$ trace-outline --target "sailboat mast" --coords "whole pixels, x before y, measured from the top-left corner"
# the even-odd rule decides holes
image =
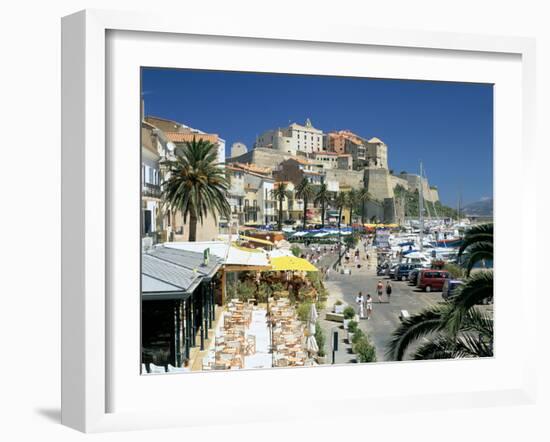
[[[420,246],[419,246],[421,253],[423,250],[423,235],[424,231],[423,202],[423,196],[422,173],[422,162],[420,162],[420,175],[419,198],[419,210],[420,232]]]

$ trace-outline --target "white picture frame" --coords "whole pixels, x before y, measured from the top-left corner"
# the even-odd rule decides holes
[[[521,201],[518,229],[522,239],[528,238],[529,230],[526,221],[535,219],[535,193],[525,190],[535,178],[534,170],[535,42],[526,38],[384,30],[368,28],[294,26],[293,22],[277,24],[210,20],[184,20],[164,15],[88,10],[62,18],[62,400],[62,423],[83,432],[94,432],[135,429],[283,419],[309,415],[354,414],[359,401],[376,398],[376,410],[430,409],[487,405],[533,403],[535,395],[534,338],[536,325],[523,314],[534,301],[536,291],[532,278],[523,278],[521,294],[513,299],[518,312],[514,327],[522,326],[524,345],[518,362],[509,376],[482,387],[478,385],[469,390],[467,381],[452,392],[414,388],[380,394],[359,388],[354,392],[317,394],[309,398],[302,394],[285,407],[267,392],[265,402],[249,405],[242,396],[234,398],[234,408],[243,411],[232,416],[213,410],[206,414],[200,405],[167,409],[143,406],[134,410],[113,406],[109,398],[116,386],[113,379],[121,380],[121,374],[112,375],[113,347],[110,343],[111,328],[121,309],[113,309],[110,293],[115,285],[111,269],[118,249],[109,248],[116,230],[110,227],[113,221],[112,168],[124,167],[111,158],[108,146],[117,137],[107,131],[106,121],[114,117],[109,106],[108,56],[118,53],[108,51],[107,33],[139,33],[141,39],[182,38],[208,36],[223,40],[265,42],[276,48],[304,44],[330,46],[334,51],[370,47],[381,53],[398,48],[402,51],[427,50],[435,58],[449,54],[469,54],[480,63],[491,54],[514,58],[519,65],[520,90],[513,99],[519,100],[520,109],[514,109],[508,125],[510,132],[518,135],[518,170],[524,185],[509,191]],[[324,378],[344,379],[349,377],[349,367],[314,368],[315,375],[306,375],[309,369],[187,375],[187,380],[212,391],[259,388],[270,378],[276,382],[305,382],[322,372]],[[378,364],[358,368],[377,376],[382,371],[413,379],[444,364],[452,370],[463,369],[468,377],[474,371],[469,361]],[[499,245],[499,232],[507,232],[497,224],[496,282],[498,290],[511,291],[515,286],[505,287],[501,275],[507,275],[505,252]],[[148,393],[172,387],[183,377],[175,376],[148,377]],[[530,241],[519,241],[523,244],[514,250],[522,257],[520,275],[528,275],[527,257],[536,255]],[[497,185],[495,215],[498,224],[507,216],[505,203],[498,204],[499,189]],[[512,166],[496,158],[495,171],[497,183],[500,171]],[[485,370],[495,369],[496,361],[475,361]],[[500,327],[506,337],[506,309],[504,305]],[[500,130],[495,130],[495,151],[502,141]],[[499,109],[495,102],[495,118],[500,120]],[[322,407],[329,402],[337,407]],[[224,380],[231,376],[231,386]]]

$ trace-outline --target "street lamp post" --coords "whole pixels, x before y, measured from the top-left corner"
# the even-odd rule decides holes
[[[331,338],[332,356],[332,365],[336,364],[335,363],[335,354],[337,350],[338,352],[338,331],[334,329],[337,327],[332,327],[331,330],[331,334],[332,334]]]

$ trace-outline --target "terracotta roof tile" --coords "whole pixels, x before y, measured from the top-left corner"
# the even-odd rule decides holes
[[[203,134],[191,132],[190,133],[170,132],[165,132],[166,138],[170,141],[176,143],[192,142],[195,138],[197,141],[202,140],[210,142],[214,144],[218,142],[218,134]]]
[[[242,169],[243,170],[261,174],[269,174],[271,173],[271,169],[258,166],[254,164],[248,164],[250,163],[245,164],[236,162],[238,163],[233,163],[234,166]]]

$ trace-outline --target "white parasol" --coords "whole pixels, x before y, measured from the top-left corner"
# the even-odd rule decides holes
[[[319,348],[315,338],[315,327],[318,316],[314,302],[311,306],[310,312],[308,320],[309,322],[309,326],[308,330],[309,332],[308,336],[306,340],[306,348],[308,352],[313,353],[317,353],[319,350]]]

